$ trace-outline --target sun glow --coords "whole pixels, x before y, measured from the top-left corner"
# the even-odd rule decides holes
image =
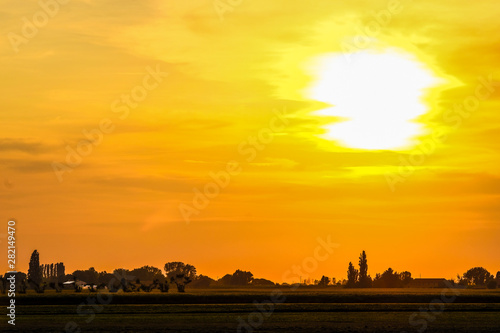
[[[446,82],[442,79],[438,78],[434,72],[410,54],[387,48],[384,52],[363,51],[347,54],[332,54],[316,59],[314,70],[317,80],[307,93],[310,98],[330,104],[331,107],[315,112],[315,115],[337,117],[341,119],[324,126],[326,132],[321,137],[351,148],[368,149],[373,150],[380,149],[395,150],[406,149],[416,144],[416,137],[426,133],[422,124],[415,119],[429,111],[429,106],[423,101],[429,89]]]

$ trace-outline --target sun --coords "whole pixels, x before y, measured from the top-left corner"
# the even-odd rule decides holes
[[[415,138],[426,133],[424,126],[415,119],[429,111],[429,107],[424,100],[430,89],[446,82],[423,63],[419,62],[415,56],[393,48],[375,51],[365,50],[348,54],[331,54],[317,58],[312,69],[317,81],[307,90],[308,97],[322,102],[328,103],[331,107],[315,112],[315,115],[338,117],[338,121],[324,126],[325,133],[320,137],[337,142],[344,147],[373,150],[397,150],[408,149],[416,144]]]

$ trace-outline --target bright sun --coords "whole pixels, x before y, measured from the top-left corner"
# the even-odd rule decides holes
[[[346,147],[364,149],[387,149],[392,150],[405,149],[414,145],[416,136],[423,134],[424,130],[422,124],[415,122],[415,118],[427,112],[429,107],[422,101],[427,89],[444,83],[432,70],[426,67],[410,54],[391,49],[381,51],[361,51],[349,54],[333,54],[317,59],[314,70],[318,79],[308,91],[310,98],[330,104],[332,107],[318,111],[315,115],[342,117],[339,122],[323,126],[326,132],[322,137],[329,140],[334,140]]]

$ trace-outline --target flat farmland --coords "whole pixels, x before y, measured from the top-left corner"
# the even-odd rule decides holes
[[[6,316],[0,326],[3,332],[64,332],[66,328],[68,332],[237,332],[371,332],[497,332],[500,327],[500,290],[426,289],[378,289],[300,288],[296,290],[281,288],[188,290],[184,293],[92,293],[85,291],[78,293],[67,291],[59,294],[51,291],[41,294],[18,295],[16,299],[16,328],[6,324]],[[5,305],[8,298],[1,296]]]

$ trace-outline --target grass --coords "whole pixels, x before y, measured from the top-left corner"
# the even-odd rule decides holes
[[[270,301],[272,292],[278,288],[188,290],[185,294],[173,293],[129,293],[103,294],[102,296],[112,295],[111,303],[98,308],[77,305],[97,301],[96,293],[75,293],[68,291],[59,294],[51,291],[41,294],[30,293],[16,297],[16,328],[8,327],[5,317],[0,324],[1,332],[63,332],[67,322],[74,322],[81,332],[236,332],[239,321],[263,321],[255,325],[255,332],[417,332],[425,327],[425,332],[497,332],[500,325],[500,290],[462,290],[453,303],[444,304],[444,312],[430,312],[430,302],[440,299],[442,289],[373,289],[301,288],[294,291],[282,286],[281,290],[286,302],[273,304],[271,314],[268,306],[261,312],[253,302]],[[413,326],[409,320],[413,316]]]

